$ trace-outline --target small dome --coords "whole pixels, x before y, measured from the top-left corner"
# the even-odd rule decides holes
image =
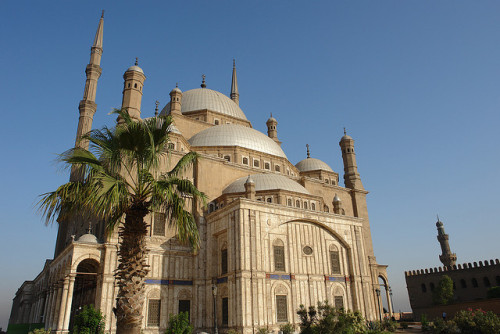
[[[182,93],[182,91],[177,87],[175,87],[170,93],[170,94],[175,93]]]
[[[348,140],[353,140],[353,138],[352,137],[348,135],[344,135],[341,139],[341,141]]]
[[[255,184],[254,180],[252,179],[250,175],[249,175],[245,183],[246,184]]]
[[[300,172],[304,172],[316,170],[323,170],[333,172],[333,171],[329,165],[322,161],[318,159],[312,158],[307,158],[297,163],[295,166]]]
[[[236,103],[222,93],[206,88],[191,89],[183,93],[181,109],[182,114],[187,113],[192,111],[203,110],[205,109],[223,114],[242,120],[247,120],[246,116]],[[170,102],[162,110],[161,114],[170,114]]]
[[[306,194],[310,195],[309,191],[297,182],[289,178],[282,175],[274,174],[255,174],[251,176],[251,177],[255,184],[255,191],[274,190],[285,190],[298,193]],[[242,193],[246,191],[244,185],[249,177],[243,177],[238,179],[225,188],[222,193],[224,194],[237,193]]]
[[[337,194],[336,193],[333,199],[333,202],[337,203],[340,202],[341,202],[341,201]]]
[[[127,73],[129,71],[134,71],[139,72],[143,74],[145,73],[143,71],[139,66],[135,65],[130,67],[127,69]]]
[[[285,154],[279,145],[273,140],[264,134],[252,128],[235,124],[224,124],[210,127],[196,134],[188,140],[192,147],[215,146],[237,146],[272,155],[286,158]]]
[[[273,117],[272,116],[266,121],[266,125],[268,123],[277,123],[277,120]]]
[[[90,233],[88,233],[83,235],[76,241],[80,242],[91,243],[98,243],[97,237],[94,235]]]

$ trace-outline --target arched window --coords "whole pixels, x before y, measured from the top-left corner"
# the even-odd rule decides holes
[[[158,327],[160,324],[160,322],[161,300],[159,299],[149,299],[148,302],[147,322],[147,326],[150,327]]]
[[[258,159],[254,159],[253,162],[253,166],[255,167],[259,167],[260,165],[260,161]]]
[[[296,207],[300,208],[300,201],[298,200],[296,200]]]
[[[303,206],[304,204],[304,209],[308,209],[308,204],[309,203],[305,202],[304,202]]]
[[[209,206],[209,213],[213,212],[215,210],[215,206],[214,203],[210,203]]]
[[[137,88],[137,83],[135,83],[134,86],[134,88]]]
[[[173,150],[175,149],[175,144],[173,143],[169,143],[168,145],[168,149]]]
[[[231,157],[229,155],[225,155],[224,158],[226,161],[230,162],[231,161]]]
[[[247,157],[243,157],[242,159],[242,163],[245,165],[248,165],[249,161],[248,163],[248,158]]]
[[[483,284],[484,282],[485,287],[490,287],[491,285],[488,277],[484,277],[483,280]]]
[[[266,162],[265,162],[264,167],[265,168],[263,169],[270,170],[270,163]]]
[[[217,125],[219,125],[219,120],[215,119],[217,120],[214,120],[214,124]]]
[[[280,172],[280,166],[279,165],[275,165],[275,170],[276,172]]]
[[[272,197],[268,197],[270,198],[267,198],[267,202],[270,203],[272,203]]]
[[[316,210],[315,203],[311,203],[311,208],[312,210]]]
[[[427,292],[427,288],[425,284],[423,282],[421,285],[421,289],[423,293],[426,293]]]
[[[329,207],[326,205],[324,205],[324,210],[325,212],[329,212]]]
[[[433,291],[434,291],[435,287],[434,283],[431,282],[430,285],[430,290]]]
[[[288,199],[287,201],[287,205],[290,206],[292,206],[292,199]]]
[[[331,269],[331,273],[335,275],[337,275],[341,274],[340,257],[339,251],[337,247],[334,245],[330,245],[329,251],[330,253]]]
[[[284,323],[288,322],[287,301],[287,296],[285,295],[276,295],[276,319],[278,323]]]
[[[274,263],[274,267],[275,271],[285,271],[285,262],[284,243],[280,239],[276,239],[273,243]]]
[[[465,288],[463,289],[467,288],[467,285],[465,279],[462,279],[460,280],[461,288]]]
[[[472,285],[475,289],[476,288],[478,287],[478,283],[476,278],[472,278]]]

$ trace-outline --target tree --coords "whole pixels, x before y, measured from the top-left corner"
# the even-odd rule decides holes
[[[188,312],[180,312],[179,314],[175,315],[170,315],[170,317],[167,330],[166,329],[165,334],[191,334],[193,330],[193,326],[191,325],[190,325]]]
[[[164,173],[160,170],[161,162],[169,158],[168,145],[172,118],[162,116],[156,117],[137,122],[133,121],[126,110],[114,110],[123,121],[112,129],[105,127],[100,130],[94,130],[83,136],[81,140],[88,140],[90,144],[89,150],[78,148],[70,149],[60,156],[61,162],[79,171],[81,178],[62,185],[56,190],[43,195],[39,203],[40,210],[48,224],[58,217],[62,223],[78,213],[105,222],[108,233],[112,233],[118,225],[120,241],[118,256],[119,263],[115,275],[119,289],[116,304],[117,334],[139,334],[143,315],[144,291],[145,277],[147,273],[145,240],[148,226],[144,219],[148,213],[161,211],[165,214],[171,226],[175,227],[180,241],[188,243],[196,250],[199,246],[199,237],[196,223],[193,214],[187,210],[187,199],[191,198],[195,206],[200,199],[205,204],[206,196],[195,187],[191,181],[180,177],[181,173],[195,162],[198,156],[194,151],[183,156],[169,172]]]
[[[77,314],[74,321],[74,325],[73,334],[104,334],[104,317],[100,311],[95,309],[92,305],[85,305],[80,313]]]
[[[454,292],[453,291],[453,280],[447,275],[443,275],[437,286],[434,290],[432,294],[433,302],[438,305],[446,305],[452,300]]]

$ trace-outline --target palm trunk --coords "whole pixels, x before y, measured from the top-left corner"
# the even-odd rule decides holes
[[[118,253],[119,264],[115,275],[119,289],[117,297],[116,315],[117,319],[117,334],[140,334],[143,315],[144,295],[145,278],[148,272],[148,266],[146,263],[146,258],[147,252],[145,246],[145,238],[147,234],[147,226],[144,219],[148,212],[144,205],[134,205],[127,211],[124,225],[120,228],[119,235],[121,239],[121,243]]]

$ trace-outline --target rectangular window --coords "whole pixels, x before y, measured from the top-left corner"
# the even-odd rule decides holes
[[[228,317],[229,319],[228,312],[228,308],[229,310],[228,303],[228,298],[226,297],[227,298],[222,298],[222,324],[224,325],[228,325]]]
[[[335,308],[340,309],[340,308],[344,308],[344,306],[343,297],[341,296],[335,296],[334,299],[334,304]]]
[[[277,295],[276,298],[276,310],[277,322],[288,322],[287,309],[287,296],[283,295]]]
[[[337,251],[330,251],[331,264],[332,270],[332,274],[341,274],[340,265],[339,252]]]
[[[227,249],[223,249],[222,251],[221,249],[221,274],[223,275],[227,273],[228,271],[228,258]]]
[[[151,327],[158,327],[160,324],[160,319],[161,301],[158,299],[150,299],[148,304],[148,308],[147,325]]]
[[[255,167],[259,167],[260,165],[260,160],[254,159],[253,162],[253,166]]]
[[[166,215],[162,213],[156,213],[155,212],[154,217],[153,235],[158,236],[163,236],[165,235]]]
[[[285,261],[284,250],[284,246],[273,246],[274,253],[275,271],[285,271]]]
[[[188,314],[188,320],[190,320],[190,300],[179,300],[179,306],[178,304],[179,312],[179,313],[183,312],[187,312]]]

